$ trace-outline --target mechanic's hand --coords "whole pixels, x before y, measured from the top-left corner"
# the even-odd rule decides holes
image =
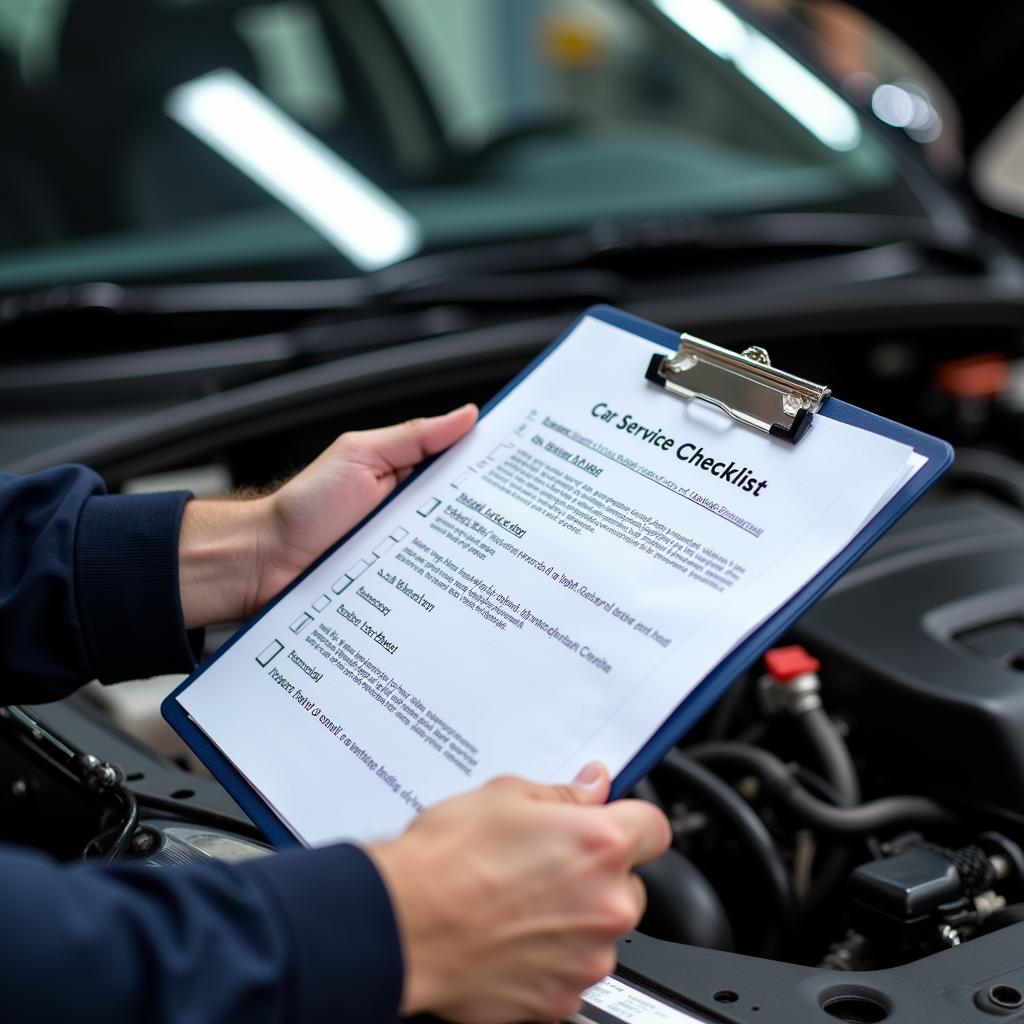
[[[343,434],[303,471],[273,493],[249,499],[192,501],[186,505],[180,537],[180,588],[186,626],[193,627],[247,619],[367,515],[426,457],[440,452],[464,436],[476,422],[477,408],[469,404],[442,416],[414,420],[384,428]]]
[[[438,804],[422,813],[400,839],[369,848],[390,892],[401,932],[406,972],[401,1012],[405,1015],[429,1012],[457,1022],[483,1024],[564,1019],[578,1011],[580,991],[611,973],[615,965],[615,940],[638,924],[645,906],[644,886],[631,869],[660,856],[670,844],[670,828],[663,814],[650,804],[626,799],[605,806],[610,784],[606,770],[596,763],[584,769],[573,786],[543,786],[512,777],[498,779],[473,792]]]

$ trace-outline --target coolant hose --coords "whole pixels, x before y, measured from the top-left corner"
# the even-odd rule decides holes
[[[811,708],[798,715],[797,719],[818,760],[823,774],[845,804],[856,805],[861,803],[861,793],[858,775],[847,745],[825,710],[820,705]]]
[[[766,897],[776,917],[779,931],[784,941],[792,940],[796,932],[797,903],[790,876],[766,826],[749,805],[722,779],[678,750],[671,750],[660,764],[662,768],[672,773],[677,783],[717,812],[735,835],[740,837],[753,857],[753,861],[764,885]]]
[[[915,824],[952,825],[958,819],[942,805],[927,797],[910,795],[887,797],[849,807],[833,806],[815,797],[800,785],[789,768],[780,758],[761,748],[734,742],[710,742],[688,748],[686,753],[701,764],[731,764],[757,775],[774,790],[773,796],[804,824],[834,834],[860,836],[899,825]]]

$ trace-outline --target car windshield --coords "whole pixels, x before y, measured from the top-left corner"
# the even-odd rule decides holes
[[[6,94],[7,141],[0,156],[0,289],[8,291],[85,280],[154,281],[352,276],[395,263],[418,252],[576,229],[604,220],[675,215],[721,216],[760,210],[844,209],[921,211],[900,184],[891,155],[841,96],[722,0],[37,0],[0,0],[0,87]]]

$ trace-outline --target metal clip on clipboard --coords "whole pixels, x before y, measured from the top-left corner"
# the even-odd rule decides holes
[[[741,423],[793,444],[799,441],[810,425],[813,416],[830,394],[830,389],[772,367],[767,352],[761,347],[750,347],[739,354],[684,333],[677,353],[670,356],[653,355],[645,375],[647,380],[682,398],[704,400],[720,408]]]

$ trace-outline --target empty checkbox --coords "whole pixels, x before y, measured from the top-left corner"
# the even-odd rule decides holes
[[[283,645],[279,640],[275,640],[256,656],[257,664],[264,667],[283,650]]]
[[[396,542],[400,542],[408,536],[408,530],[398,526],[390,535],[391,539],[395,540]]]
[[[395,540],[389,537],[388,537],[377,545],[373,550],[374,555],[380,557],[386,554],[395,544]]]
[[[327,608],[329,605],[331,600],[329,596],[325,594],[320,596],[314,601],[312,606],[315,611],[320,612]]]
[[[298,634],[313,621],[313,617],[307,613],[303,613],[300,617],[293,622],[289,628],[293,633]]]
[[[419,515],[425,517],[429,516],[441,504],[440,499],[432,498],[417,510]]]

